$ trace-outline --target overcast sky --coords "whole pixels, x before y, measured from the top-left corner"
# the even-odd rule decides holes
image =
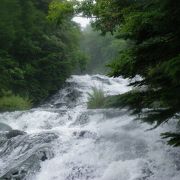
[[[73,20],[81,25],[82,29],[83,28],[87,26],[88,23],[89,25],[90,19],[79,17],[74,17]]]

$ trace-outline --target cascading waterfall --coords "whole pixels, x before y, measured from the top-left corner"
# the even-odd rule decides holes
[[[129,91],[132,88],[127,86],[128,80],[120,78],[110,78],[100,75],[73,76],[67,80],[66,86],[61,90],[45,104],[37,108],[22,112],[0,113],[0,180],[69,180],[180,180],[180,150],[166,145],[165,141],[160,138],[160,133],[165,132],[170,128],[174,128],[172,124],[162,126],[152,131],[145,131],[151,127],[146,124],[142,124],[138,121],[133,121],[134,117],[129,113],[127,109],[110,109],[88,110],[86,105],[88,94],[94,86],[100,87],[105,91],[106,95],[115,95]]]

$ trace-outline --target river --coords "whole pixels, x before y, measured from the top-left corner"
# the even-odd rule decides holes
[[[8,124],[7,131],[1,131],[0,138],[0,180],[180,180],[180,150],[166,145],[166,142],[160,138],[160,133],[165,132],[171,128],[173,128],[173,124],[165,125],[150,131],[148,130],[151,126],[134,120],[134,118],[127,109],[109,109],[87,110],[87,99],[88,95],[92,90],[91,88],[95,86],[103,89],[107,95],[114,95],[123,93],[128,91],[132,88],[127,86],[128,80],[120,78],[111,78],[101,75],[89,75],[77,76],[75,75],[68,79],[64,88],[45,103],[39,107],[26,111],[20,112],[0,113],[0,123]],[[15,131],[12,134],[10,128],[20,131]]]

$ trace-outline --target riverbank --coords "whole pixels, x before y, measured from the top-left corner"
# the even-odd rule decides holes
[[[16,95],[14,95],[11,93],[0,97],[0,112],[12,111],[21,110],[27,110],[31,108],[32,107],[32,103],[28,98],[24,98],[20,96]]]

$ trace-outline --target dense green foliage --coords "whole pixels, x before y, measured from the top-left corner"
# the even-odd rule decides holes
[[[155,125],[155,127],[170,120],[176,123],[179,119],[180,105],[180,26],[180,1],[176,0],[142,0],[138,1],[134,0],[123,0],[119,1],[111,0],[89,0],[83,2],[81,8],[85,16],[89,16],[95,19],[92,24],[96,29],[101,30],[104,34],[108,32],[112,33],[116,32],[118,38],[122,38],[129,41],[129,47],[119,55],[114,62],[109,65],[111,69],[110,76],[117,76],[121,75],[127,78],[132,78],[139,74],[143,79],[135,82],[131,84],[136,86],[138,90],[127,93],[119,97],[118,100],[119,107],[127,106],[134,110],[134,113],[140,114],[144,121]],[[176,133],[167,133],[163,136],[166,138],[171,138],[170,144],[175,146],[179,145],[180,131],[178,127]],[[148,111],[144,109],[149,109]]]
[[[66,79],[76,67],[77,63],[84,64],[82,54],[79,58],[79,43],[80,29],[75,23],[71,21],[74,12],[72,3],[64,0],[1,0],[0,11],[0,69],[1,73],[0,80],[0,96],[3,96],[3,92],[11,90],[15,95],[23,97],[29,97],[35,105],[51,94],[57,91],[62,85]],[[1,99],[0,102],[2,104]]]
[[[111,60],[115,58],[120,50],[122,51],[126,46],[126,42],[122,40],[118,40],[114,38],[111,34],[107,34],[106,36],[102,36],[100,32],[94,31],[93,30],[90,26],[87,26],[83,31],[83,33],[81,37],[81,48],[83,52],[89,56],[89,60],[87,66],[86,72],[95,74],[96,73],[104,73],[104,74],[108,72],[108,68],[106,66]],[[121,49],[119,48],[122,47]]]

